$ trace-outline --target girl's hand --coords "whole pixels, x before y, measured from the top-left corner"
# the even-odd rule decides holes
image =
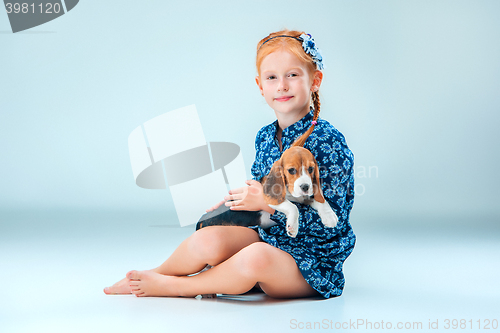
[[[229,195],[223,198],[226,200],[225,205],[230,207],[231,210],[236,210],[257,211],[264,210],[269,212],[272,214],[275,210],[268,206],[264,199],[263,194],[263,187],[261,183],[254,180],[247,180],[245,183],[249,186],[243,187],[232,190],[229,191]]]

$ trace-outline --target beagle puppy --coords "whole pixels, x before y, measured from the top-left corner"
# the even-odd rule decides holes
[[[317,211],[324,225],[328,227],[335,227],[338,221],[338,217],[324,198],[322,191],[320,182],[318,165],[314,157],[310,151],[302,147],[294,146],[286,150],[280,159],[274,163],[268,175],[264,178],[263,185],[264,199],[269,206],[285,214],[287,218],[287,223],[286,227],[287,233],[290,237],[295,237],[298,232],[299,223],[298,225],[299,212],[297,207],[291,201],[308,204]]]
[[[320,185],[319,170],[317,162],[311,152],[303,147],[294,145],[285,151],[279,160],[274,163],[269,174],[262,179],[264,199],[270,207],[285,214],[287,219],[286,231],[290,237],[296,237],[299,225],[299,210],[291,201],[311,205],[318,213],[324,225],[328,227],[335,227],[338,221],[338,217],[324,198]],[[270,227],[276,223],[269,218],[269,213],[261,211],[233,211],[223,205],[214,211],[204,214],[197,223],[196,230],[211,225],[227,225],[252,226],[259,225],[263,228]]]

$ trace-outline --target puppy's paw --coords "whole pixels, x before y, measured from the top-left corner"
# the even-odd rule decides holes
[[[288,236],[293,237],[291,238],[295,238],[298,233],[298,228],[295,227],[295,229],[293,226],[287,225],[287,232]]]
[[[320,214],[320,217],[322,221],[325,226],[333,228],[336,227],[336,226],[338,222],[338,218],[334,211],[332,209],[328,209]]]
[[[286,228],[288,236],[295,238],[298,233],[298,228],[299,226],[298,219],[296,216],[295,218],[291,218],[287,220],[287,223]]]

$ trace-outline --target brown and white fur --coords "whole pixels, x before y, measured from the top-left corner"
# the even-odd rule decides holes
[[[298,209],[291,201],[308,204],[317,211],[324,225],[328,227],[335,227],[338,221],[337,216],[323,196],[320,182],[318,165],[314,157],[310,151],[300,146],[292,146],[284,152],[281,158],[273,164],[270,172],[263,180],[263,185],[264,199],[269,206],[285,214],[287,219],[286,229],[289,236],[294,238],[297,234],[299,225],[298,223],[299,213]]]

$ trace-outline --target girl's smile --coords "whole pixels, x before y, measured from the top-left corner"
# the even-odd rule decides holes
[[[281,96],[283,97],[275,98],[276,101],[281,102],[285,102],[291,99],[292,98],[294,97],[292,96]]]

